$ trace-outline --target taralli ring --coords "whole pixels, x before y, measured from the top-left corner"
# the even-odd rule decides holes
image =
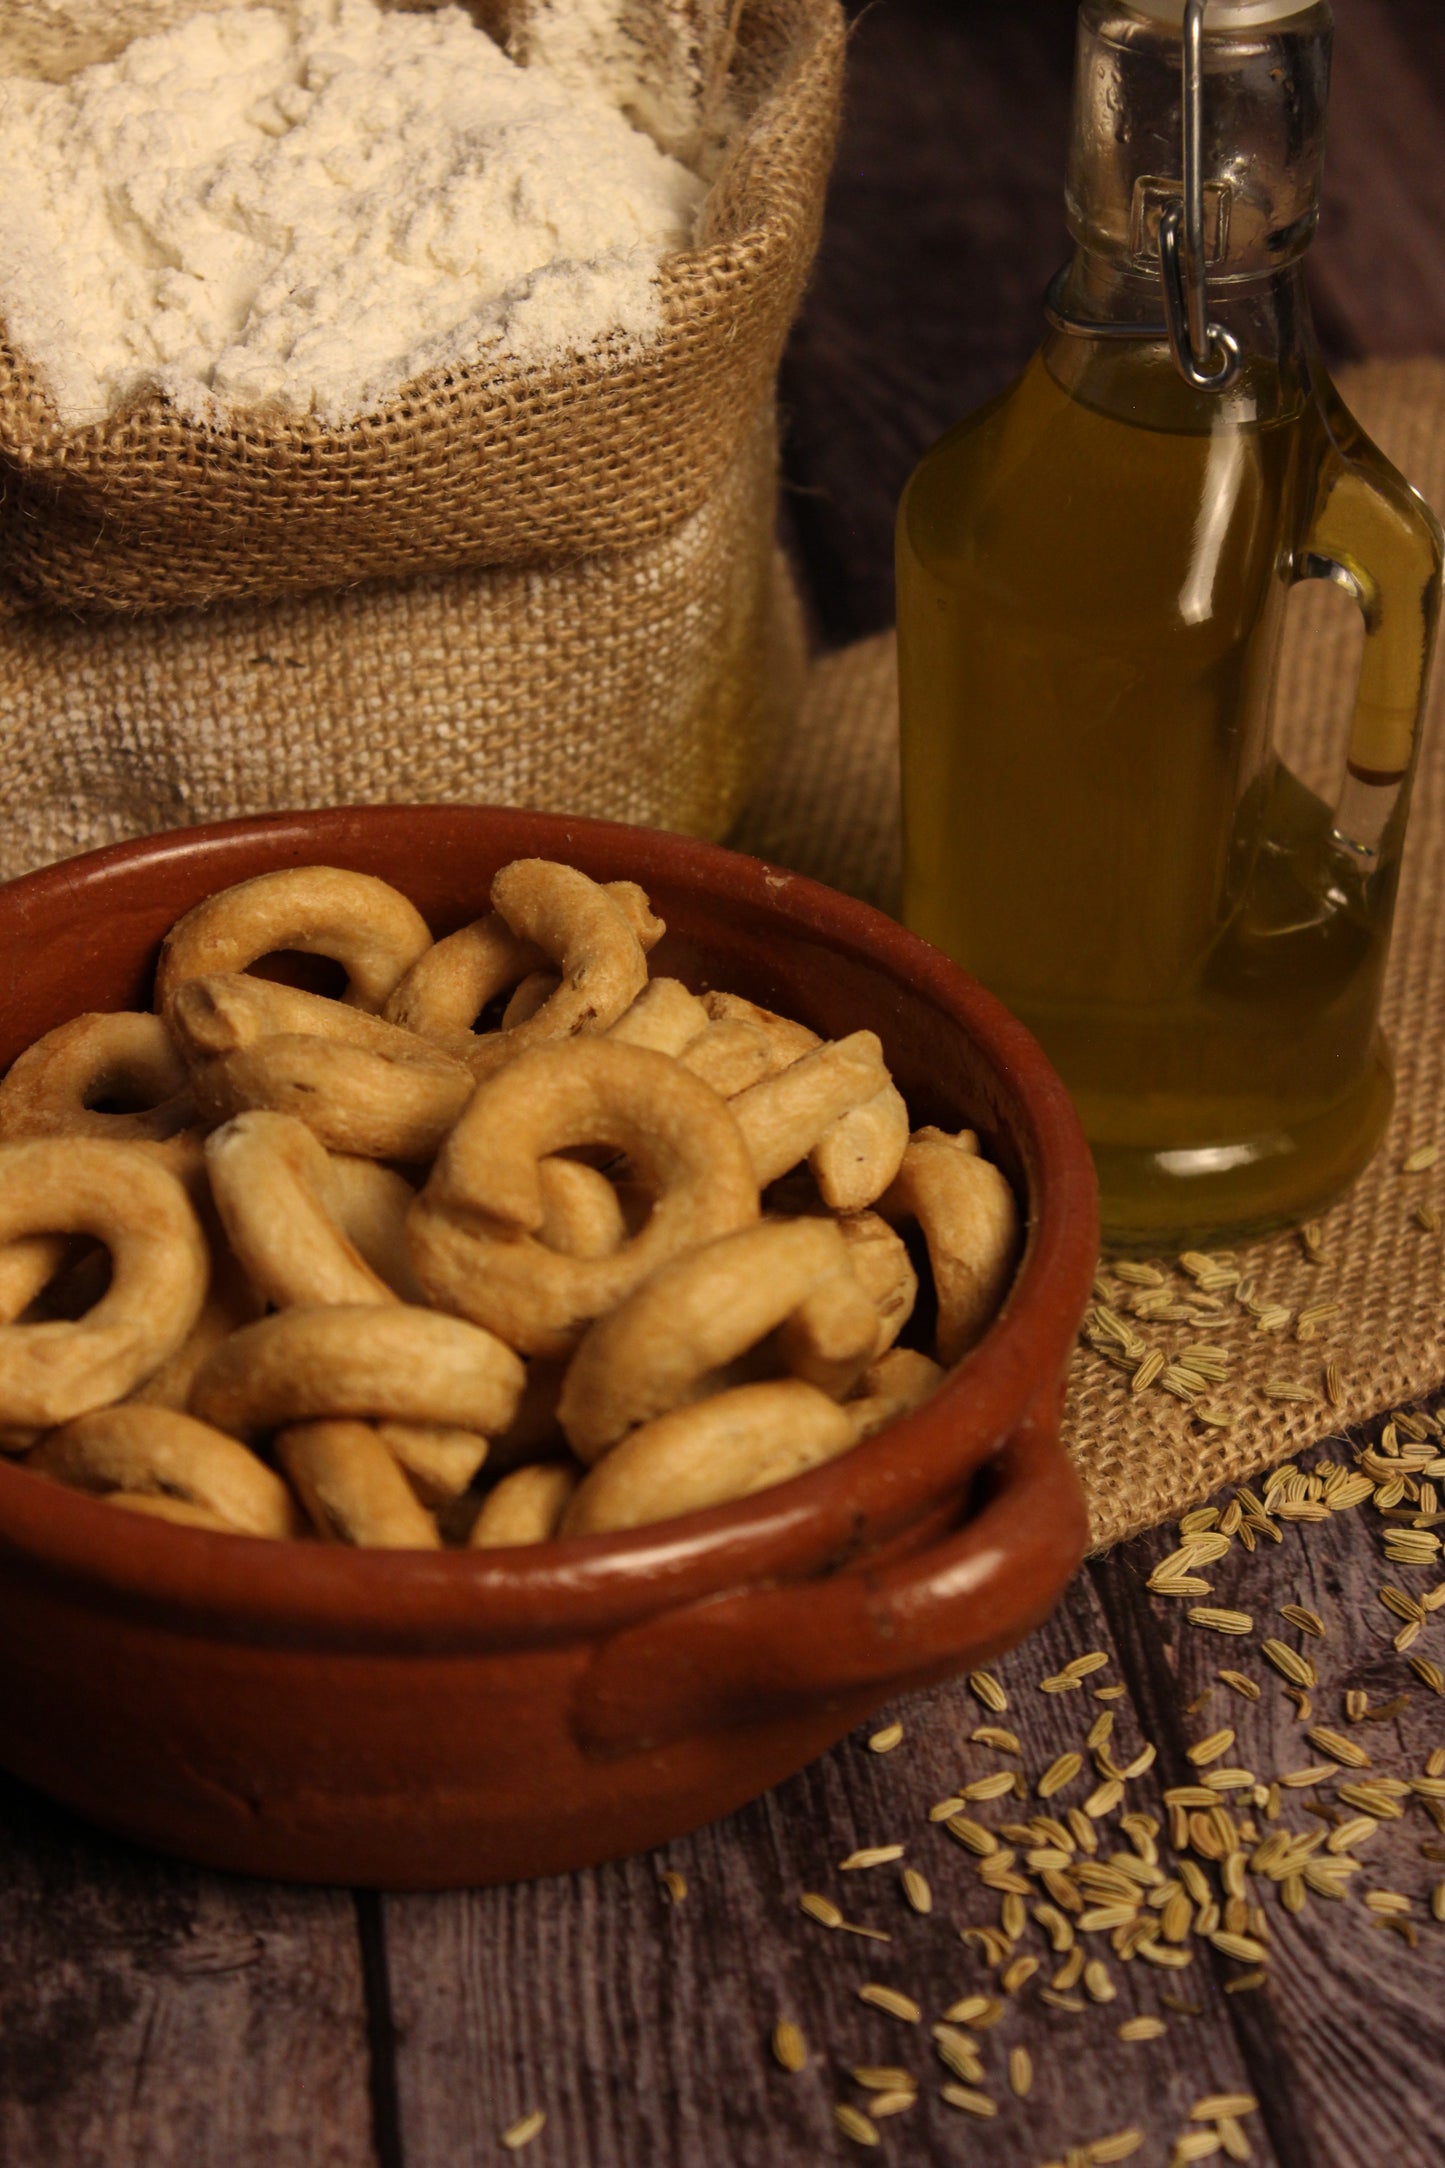
[[[417,1274],[434,1303],[483,1324],[526,1354],[566,1354],[589,1322],[613,1307],[670,1257],[758,1218],[758,1192],[745,1147],[726,1105],[669,1057],[598,1037],[529,1051],[482,1085],[444,1146],[411,1216],[410,1233]],[[655,1200],[641,1232],[607,1257],[575,1258],[548,1249],[539,1237],[546,1215],[540,1163],[553,1154],[600,1143],[626,1153],[633,1175]]]
[[[847,1247],[833,1223],[820,1218],[765,1222],[719,1238],[666,1264],[614,1310],[589,1328],[569,1366],[559,1406],[560,1420],[576,1455],[590,1465],[633,1429],[699,1396],[710,1376],[758,1344],[835,1283],[851,1284],[855,1301],[852,1367],[840,1381],[844,1391],[868,1364],[877,1332],[877,1314],[851,1275]],[[811,1322],[829,1339],[827,1311]]]
[[[411,1031],[449,1043],[456,1034],[469,1033],[491,1001],[532,975],[551,968],[543,948],[512,928],[498,911],[494,911],[436,942],[411,968],[389,997],[384,1012],[388,1020]],[[651,911],[645,892],[633,882],[618,882],[605,885],[605,891],[622,913],[644,952],[651,949],[666,929]]]
[[[548,1040],[604,1032],[621,1018],[648,982],[646,953],[624,906],[606,889],[575,869],[542,860],[522,860],[502,869],[492,884],[492,903],[516,936],[530,943],[560,975],[560,983],[530,1016],[503,1032],[478,1039],[472,1068],[481,1075],[526,1049]]]
[[[210,1263],[204,1234],[183,1185],[143,1147],[86,1138],[55,1138],[0,1145],[0,1248],[31,1235],[86,1234],[103,1244],[111,1255],[111,1283],[102,1298],[80,1319],[0,1325],[0,1403],[6,1428],[51,1427],[122,1398],[181,1346],[203,1307]]]
[[[164,943],[156,975],[155,1006],[163,1015],[181,984],[223,972],[242,972],[264,956],[286,950],[316,954],[340,962],[349,977],[343,1000],[361,1009],[378,1012],[405,973],[433,943],[424,918],[403,895],[376,877],[337,868],[315,866],[283,869],[239,884],[198,904],[171,929]]]
[[[253,1108],[293,1114],[335,1151],[366,1157],[429,1160],[471,1096],[473,1081],[464,1064],[416,1035],[319,997],[232,973],[182,985],[170,1006],[170,1021],[190,1067],[198,1105],[212,1123]]]
[[[440,1507],[464,1495],[488,1457],[489,1441],[473,1432],[450,1426],[379,1421],[372,1428],[408,1476],[417,1495],[427,1506]]]
[[[395,1298],[340,1227],[330,1197],[331,1157],[304,1123],[284,1114],[255,1110],[238,1116],[210,1134],[205,1149],[213,1196],[232,1249],[253,1282],[277,1308],[386,1302]],[[405,1194],[403,1217],[412,1195],[401,1177],[391,1177]]]
[[[233,1334],[259,1319],[265,1309],[265,1301],[227,1246],[222,1242],[212,1245],[210,1281],[202,1308],[182,1345],[127,1396],[127,1404],[151,1405],[181,1411],[187,1410],[195,1378],[216,1348]]]
[[[910,1142],[897,1177],[879,1202],[879,1213],[896,1224],[915,1220],[925,1237],[938,1298],[936,1353],[945,1367],[957,1363],[991,1323],[1003,1301],[1016,1261],[1021,1235],[1018,1207],[1008,1183],[995,1165],[979,1156],[972,1131],[953,1138],[938,1129],[923,1129]]]
[[[874,1097],[845,1112],[823,1130],[807,1159],[825,1203],[835,1212],[856,1212],[873,1203],[896,1174],[908,1141],[909,1119],[906,1103],[890,1079]],[[703,998],[710,1014],[720,1021],[750,1024],[767,1038],[772,1054],[771,1067],[762,1075],[777,1074],[825,1043],[810,1028],[730,994],[715,991]]]
[[[839,1455],[855,1442],[852,1422],[843,1407],[801,1380],[785,1380],[741,1386],[669,1413],[633,1432],[591,1471],[568,1505],[558,1533],[573,1536],[637,1527],[747,1496],[786,1480]]]
[[[917,1350],[892,1348],[866,1371],[854,1396],[844,1403],[844,1411],[853,1425],[855,1438],[861,1441],[930,1398],[946,1376],[942,1367]]]
[[[329,1419],[286,1428],[276,1439],[276,1453],[319,1534],[326,1540],[350,1545],[381,1548],[434,1549],[441,1547],[436,1524],[417,1498],[392,1453],[366,1422]]]
[[[777,1074],[755,1084],[731,1102],[731,1110],[745,1137],[759,1183],[765,1186],[805,1159],[836,1119],[873,1098],[891,1082],[883,1065],[881,1044],[875,1034],[864,1030],[837,1042],[824,1042]]]
[[[47,1034],[16,1059],[0,1086],[0,1139],[63,1134],[105,1137],[118,1141],[167,1140],[196,1119],[185,1067],[160,1017],[146,1013],[119,1012],[83,1015]]]
[[[495,911],[440,940],[419,957],[393,991],[382,1011],[387,1021],[423,1036],[449,1041],[458,1034],[471,1032],[479,1016],[493,1000],[546,966],[541,948],[517,935]]]
[[[457,1427],[486,1437],[507,1427],[516,1412],[526,1377],[519,1357],[489,1333],[459,1319],[397,1303],[372,1307],[350,1306],[284,1310],[242,1330],[217,1349],[194,1382],[191,1412],[237,1437],[249,1437],[292,1424],[332,1418],[379,1419]]]
[[[853,1273],[873,1304],[878,1316],[878,1333],[873,1352],[875,1361],[892,1346],[912,1316],[918,1293],[918,1279],[903,1239],[875,1212],[867,1211],[838,1217],[834,1223],[847,1246]]]
[[[71,1237],[56,1235],[30,1235],[11,1241],[0,1252],[0,1325],[9,1325],[17,1321],[73,1259],[76,1247]]]
[[[724,1098],[729,1100],[776,1072],[775,1048],[769,1038],[754,1025],[740,1019],[723,1018],[711,1023],[683,1049],[678,1059]]]
[[[891,1081],[870,1099],[842,1114],[823,1134],[808,1155],[808,1163],[824,1202],[836,1213],[860,1212],[874,1203],[896,1177],[909,1141],[910,1119],[906,1102]]]
[[[538,1163],[545,1211],[537,1239],[548,1249],[579,1259],[598,1259],[613,1256],[627,1240],[628,1230],[618,1193],[603,1173],[578,1161],[551,1156]]]
[[[29,1459],[29,1466],[75,1488],[106,1494],[116,1492],[164,1498],[203,1510],[234,1531],[258,1537],[295,1538],[302,1526],[288,1487],[242,1443],[185,1414],[155,1406],[123,1405],[84,1415],[51,1435]]]
[[[650,979],[636,999],[609,1030],[609,1038],[677,1057],[708,1028],[709,1018],[703,1003],[677,980],[666,978]]]
[[[547,1542],[557,1533],[566,1508],[577,1487],[579,1478],[575,1467],[555,1462],[522,1467],[502,1479],[487,1497],[468,1537],[472,1548],[496,1548]]]

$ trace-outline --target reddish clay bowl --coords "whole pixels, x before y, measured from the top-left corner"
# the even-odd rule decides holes
[[[0,1067],[41,1033],[80,1011],[147,1005],[159,940],[179,913],[213,890],[276,866],[320,861],[377,873],[411,895],[439,933],[480,914],[496,868],[521,855],[566,858],[600,879],[640,879],[670,925],[653,967],[734,990],[801,1017],[826,1034],[875,1028],[918,1121],[975,1125],[1028,1203],[1027,1251],[1004,1314],[931,1403],[842,1459],[750,1500],[635,1533],[493,1554],[368,1553],[257,1542],[149,1523],[0,1464],[0,1760],[43,1791],[118,1831],[198,1861],[257,1874],[403,1888],[490,1882],[561,1870],[640,1850],[733,1809],[809,1761],[898,1692],[945,1678],[1013,1644],[1046,1617],[1084,1548],[1082,1497],[1057,1437],[1062,1374],[1090,1286],[1098,1233],[1092,1163],[1068,1098],[1030,1035],[947,959],[882,916],[820,886],[718,848],[637,828],[487,808],[383,808],[279,816],[165,836],[77,858],[0,889]]]

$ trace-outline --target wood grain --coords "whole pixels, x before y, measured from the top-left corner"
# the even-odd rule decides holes
[[[1368,1508],[1286,1532],[1280,1547],[1249,1557],[1237,1549],[1208,1574],[1216,1590],[1208,1601],[1249,1611],[1257,1623],[1253,1637],[1226,1640],[1188,1625],[1182,1604],[1148,1596],[1143,1579],[1171,1544],[1164,1530],[1138,1540],[1099,1575],[1106,1608],[1170,1782],[1192,1781],[1183,1745],[1228,1724],[1239,1732],[1228,1758],[1268,1776],[1322,1762],[1279,1676],[1258,1653],[1268,1634],[1309,1656],[1319,1673],[1311,1721],[1325,1723],[1365,1748],[1376,1771],[1406,1779],[1423,1773],[1429,1752],[1445,1744],[1445,1702],[1424,1687],[1391,1643],[1400,1623],[1377,1599],[1385,1583],[1418,1594],[1440,1578],[1438,1569],[1414,1569],[1385,1562],[1378,1518]],[[1422,2168],[1440,2158],[1439,2135],[1445,2125],[1445,1927],[1431,1921],[1427,1894],[1445,1875],[1441,1832],[1417,1801],[1396,1821],[1386,1821],[1358,1855],[1365,1863],[1344,1903],[1311,1898],[1298,1918],[1267,1897],[1274,1951],[1269,1992],[1232,1998],[1241,2045],[1279,2157],[1319,2168],[1362,2168],[1375,2162]],[[1420,1946],[1412,1950],[1392,1932],[1373,1925],[1362,1898],[1372,1888],[1409,1895]],[[1350,1688],[1364,1689],[1375,1707],[1408,1696],[1402,1715],[1386,1723],[1349,1723],[1343,1698]],[[1332,1804],[1335,1785],[1287,1793],[1282,1823],[1305,1831],[1320,1826],[1305,1803]],[[1304,1635],[1277,1615],[1283,1602],[1312,1608],[1328,1626],[1323,1641]],[[1257,1680],[1263,1696],[1253,1707],[1215,1679],[1222,1664]],[[1445,1621],[1428,1626],[1417,1648],[1438,1660],[1445,1654]],[[1191,1718],[1181,1713],[1211,1684],[1215,1690]]]
[[[902,2064],[918,2076],[918,2105],[886,2131],[885,2148],[910,2161],[1025,2163],[1136,2121],[1159,2159],[1202,2092],[1249,2089],[1249,2071],[1233,2026],[1235,2003],[1207,1963],[1179,1975],[1108,1960],[1118,1999],[1071,2016],[1037,2000],[1057,1960],[1037,1927],[1020,1947],[1050,1962],[980,2040],[996,2121],[978,2122],[943,2103],[929,2027],[957,1997],[991,1988],[991,1973],[958,1929],[997,1920],[998,1899],[979,1885],[973,1858],[927,1818],[927,1807],[962,1781],[1011,1762],[967,1737],[987,1714],[961,1685],[906,1703],[904,1745],[880,1757],[861,1734],[756,1805],[649,1858],[525,1888],[386,1901],[386,1935],[397,2036],[402,2145],[409,2168],[435,2168],[481,2154],[511,2120],[536,2104],[548,2111],[549,2158],[590,2167],[647,2161],[710,2168],[741,2162],[800,2162],[846,2150],[831,2123],[835,2101],[867,2099],[846,2073],[853,2064]],[[1102,1707],[1089,1689],[1118,1675],[1117,1663],[1077,1695],[1043,1696],[1035,1682],[1087,1647],[1113,1648],[1098,1592],[1085,1575],[1044,1633],[997,1668],[1012,1705],[1000,1722],[1020,1729],[1029,1781],[1081,1737]],[[829,1895],[854,1922],[888,1932],[887,1946],[823,1929],[796,1908],[803,1890]],[[785,2077],[768,2054],[769,2033],[782,2016],[800,2026],[811,2052],[803,2073]],[[924,2007],[917,2027],[858,2003],[857,1988],[870,1981],[901,1989]],[[1125,2045],[1115,2035],[1123,2017],[1162,2010],[1169,2030],[1159,2042]],[[905,1843],[905,1861],[852,1873],[838,1865],[857,1846]],[[1037,2073],[1028,2099],[1013,2099],[1004,2076],[1009,2048],[1028,2045]],[[921,1867],[933,1890],[934,1912],[919,1918],[902,1900],[900,1865]],[[1116,1726],[1123,1754],[1137,1751],[1143,1736],[1124,1703]],[[689,1894],[674,1907],[661,1887],[664,1869],[683,1874]],[[1181,2018],[1160,2001],[1181,1986],[1201,2014]],[[1131,1804],[1158,1810],[1153,1775],[1131,1787]],[[981,1819],[1008,1820],[1009,1801],[978,1809]],[[1084,1778],[1060,1797],[1082,1798]]]
[[[173,1865],[91,1831],[8,1779],[0,1779],[0,2160],[12,2168],[357,2168],[373,2161],[365,2014],[350,1895],[242,1883]]]

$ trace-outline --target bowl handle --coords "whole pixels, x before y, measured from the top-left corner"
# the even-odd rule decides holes
[[[976,1477],[970,1517],[941,1543],[887,1566],[843,1571],[831,1578],[748,1590],[671,1611],[615,1635],[602,1647],[581,1684],[572,1720],[580,1746],[594,1757],[640,1752],[707,1730],[862,1702],[873,1707],[898,1693],[940,1681],[1013,1645],[1046,1619],[1086,1548],[1087,1520],[1081,1487],[1058,1437],[1058,1395],[1052,1388],[1029,1412],[996,1457]]]

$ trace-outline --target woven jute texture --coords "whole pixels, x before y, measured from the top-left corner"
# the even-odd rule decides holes
[[[575,811],[715,836],[727,830],[767,749],[786,733],[804,686],[807,652],[791,578],[774,545],[775,445],[768,415],[700,510],[657,541],[556,567],[456,573],[268,604],[236,603],[156,617],[73,617],[43,609],[0,624],[0,880],[72,853],[162,829],[286,808],[402,800],[477,800]]]
[[[638,352],[598,351],[548,368],[493,360],[416,379],[384,409],[344,426],[260,414],[213,425],[182,417],[152,392],[94,427],[63,430],[34,372],[0,335],[0,592],[9,608],[36,602],[71,611],[153,612],[248,598],[271,598],[468,567],[530,567],[638,548],[708,505],[739,460],[765,403],[816,244],[837,119],[845,27],[835,0],[649,0],[623,0],[618,19],[661,137],[711,178],[694,245],[661,266],[661,335]],[[200,0],[0,0],[0,70],[37,68],[57,77],[207,3]],[[529,0],[474,0],[477,19],[524,54]],[[417,10],[442,0],[398,0]]]
[[[1293,1234],[1239,1253],[1257,1300],[1288,1306],[1292,1320],[1283,1335],[1267,1334],[1230,1298],[1209,1328],[1136,1322],[1139,1334],[1166,1353],[1205,1338],[1229,1349],[1230,1381],[1211,1390],[1208,1403],[1234,1418],[1231,1429],[1205,1429],[1159,1388],[1131,1397],[1128,1375],[1081,1348],[1072,1365],[1064,1429],[1088,1496],[1095,1548],[1102,1548],[1206,1499],[1221,1485],[1275,1464],[1340,1426],[1421,1396],[1445,1379],[1445,1241],[1416,1222],[1415,1208],[1434,1204],[1445,1220],[1445,1165],[1406,1177],[1401,1164],[1420,1145],[1445,1141],[1445,675],[1438,673],[1416,791],[1384,1013],[1397,1064],[1396,1115],[1382,1152],[1353,1190],[1322,1222],[1323,1263],[1311,1263]],[[898,896],[897,681],[891,633],[827,659],[814,672],[800,730],[739,838],[747,848],[893,909]],[[1293,767],[1319,789],[1338,776],[1360,642],[1359,626],[1343,596],[1309,587],[1296,595],[1280,695],[1279,740]],[[1344,377],[1342,389],[1367,429],[1433,504],[1445,506],[1445,364],[1370,364]],[[1297,1320],[1303,1306],[1329,1303],[1339,1309],[1302,1341]],[[1312,1396],[1302,1403],[1273,1400],[1264,1390],[1267,1380],[1297,1383]],[[1170,1258],[1158,1262],[1180,1298],[1195,1289]],[[1337,1363],[1343,1391],[1337,1407],[1325,1397],[1324,1367]],[[1127,1311],[1136,1291],[1120,1286],[1119,1305]]]

